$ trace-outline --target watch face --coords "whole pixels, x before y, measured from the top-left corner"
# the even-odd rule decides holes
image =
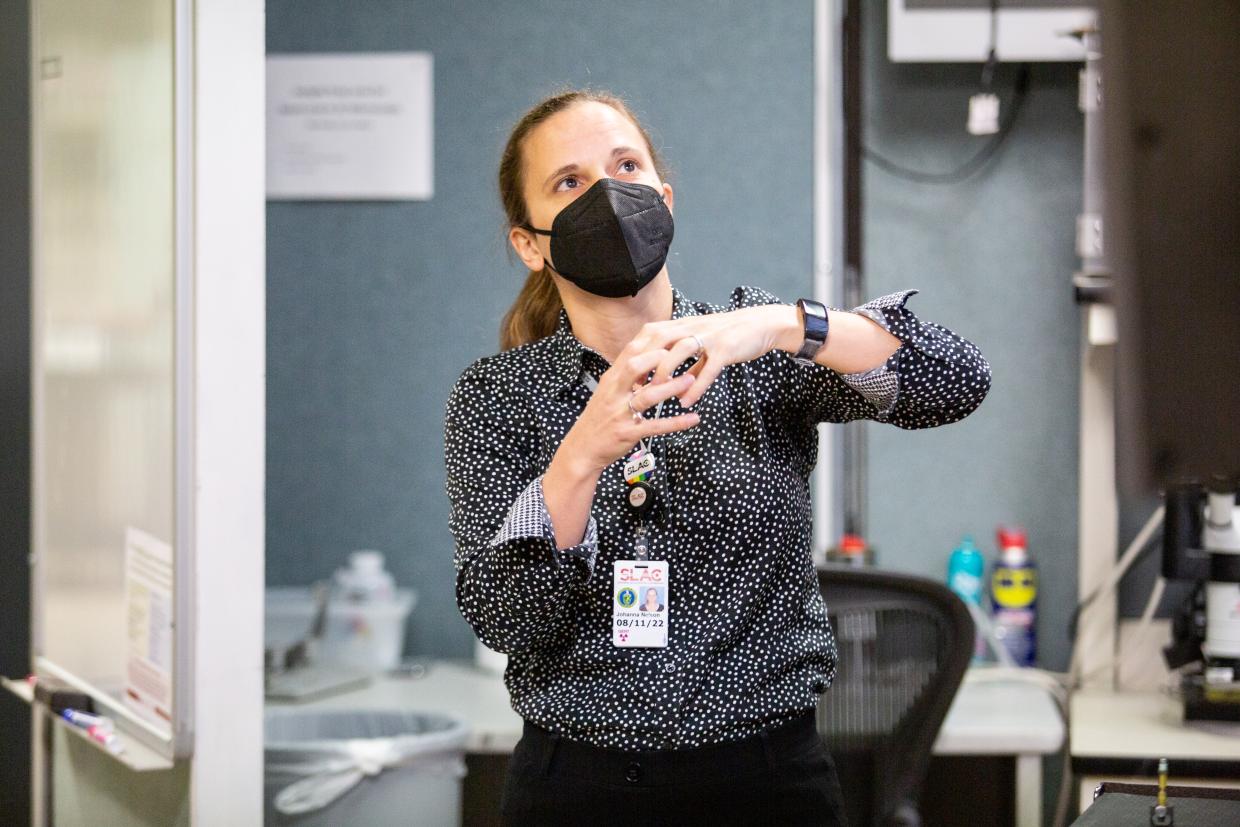
[[[828,324],[825,307],[821,303],[810,300],[802,299],[797,303],[801,310],[804,332],[804,342],[797,356],[810,359],[825,342],[827,336]]]

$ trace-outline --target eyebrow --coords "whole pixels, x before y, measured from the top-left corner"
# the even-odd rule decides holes
[[[570,163],[561,167],[555,171],[545,179],[545,185],[549,185],[553,180],[564,174],[578,170],[578,165],[574,163]],[[614,159],[621,155],[632,154],[638,154],[637,150],[628,146],[620,146],[613,149],[611,153],[611,158]]]

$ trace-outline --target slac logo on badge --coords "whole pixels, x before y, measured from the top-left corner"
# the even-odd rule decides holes
[[[632,588],[626,587],[620,590],[617,594],[617,601],[623,608],[630,608],[636,603],[636,596],[635,592]]]
[[[627,566],[619,568],[618,579],[622,582],[629,582],[662,584],[664,580],[664,573],[662,569],[652,565],[639,564],[632,566]]]

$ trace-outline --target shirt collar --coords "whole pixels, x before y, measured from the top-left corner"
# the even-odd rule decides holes
[[[607,361],[597,351],[582,344],[572,332],[571,324],[565,309],[560,309],[556,331],[550,336],[554,358],[557,390],[561,391],[578,383],[583,370],[588,369],[593,374],[598,374],[608,366]],[[672,286],[673,302],[672,319],[701,315],[696,306],[683,295],[679,289]]]

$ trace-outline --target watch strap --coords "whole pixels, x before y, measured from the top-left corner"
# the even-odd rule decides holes
[[[803,321],[804,339],[800,348],[793,358],[799,363],[805,365],[815,364],[814,358],[825,343],[829,332],[829,324],[826,307],[822,303],[809,299],[799,299],[796,303]]]

